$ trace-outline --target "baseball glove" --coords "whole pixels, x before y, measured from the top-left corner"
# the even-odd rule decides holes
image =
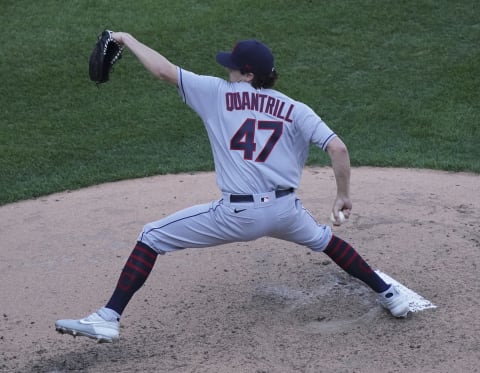
[[[89,59],[89,73],[90,79],[98,84],[107,82],[113,65],[121,58],[124,47],[112,38],[112,31],[104,30],[100,36],[99,34],[98,40],[95,45]]]

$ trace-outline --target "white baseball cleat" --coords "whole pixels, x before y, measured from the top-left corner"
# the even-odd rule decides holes
[[[379,294],[379,301],[382,306],[390,311],[393,316],[398,318],[402,318],[406,317],[409,311],[409,303],[408,299],[405,294],[400,291],[396,286],[390,285],[387,290]]]
[[[107,321],[105,320],[95,312],[85,318],[78,320],[65,319],[56,321],[55,325],[56,331],[62,334],[69,334],[75,336],[85,336],[96,340],[100,343],[104,342],[111,343],[119,338],[119,321]]]

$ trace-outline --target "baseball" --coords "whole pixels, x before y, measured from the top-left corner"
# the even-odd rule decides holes
[[[339,222],[336,221],[334,216],[333,212],[331,212],[330,219],[332,223],[336,223],[340,225],[341,224],[345,222],[345,216],[343,212],[341,211],[339,211]]]

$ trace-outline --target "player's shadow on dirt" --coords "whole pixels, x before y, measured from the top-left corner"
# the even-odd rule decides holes
[[[92,341],[91,347],[86,348],[83,344],[78,346],[78,350],[63,353],[47,358],[43,357],[39,357],[31,361],[25,368],[24,372],[47,373],[58,373],[74,371],[88,371],[93,370],[97,366],[107,366],[113,362],[129,359],[129,361],[137,359],[142,359],[142,355],[149,356],[148,352],[141,348],[133,348],[128,344],[123,343],[105,344],[98,344]]]

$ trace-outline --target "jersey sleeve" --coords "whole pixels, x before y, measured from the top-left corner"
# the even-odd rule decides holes
[[[219,93],[219,88],[223,81],[222,79],[210,76],[199,75],[183,69],[179,67],[177,71],[178,75],[178,93],[186,104],[191,108],[205,121],[212,112],[212,110],[216,105]]]
[[[297,103],[299,106],[299,111],[296,121],[303,136],[306,141],[314,144],[323,150],[326,151],[327,146],[330,141],[337,136],[329,127],[311,108],[304,104]]]

